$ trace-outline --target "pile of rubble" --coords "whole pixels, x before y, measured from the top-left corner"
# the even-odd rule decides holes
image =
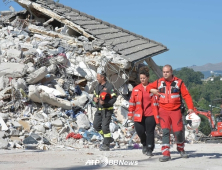
[[[96,110],[92,101],[94,87],[97,85],[96,74],[98,69],[105,69],[109,80],[113,83],[119,94],[125,95],[129,93],[127,75],[129,74],[127,70],[130,66],[129,62],[123,59],[115,52],[103,46],[99,46],[88,38],[81,35],[73,37],[69,35],[70,29],[65,26],[57,28],[53,31],[49,28],[49,24],[53,19],[43,23],[28,19],[30,14],[25,10],[16,14],[13,12],[1,12],[0,39],[1,60],[0,67],[0,119],[1,127],[0,148],[37,148],[46,150],[51,148],[62,147],[80,148],[84,146],[89,147],[96,147],[102,138],[92,127],[93,117]],[[111,131],[118,145],[122,143],[127,144],[134,133],[133,125],[128,126],[126,121],[127,115],[128,102],[120,95],[115,105],[115,115],[110,126]],[[8,19],[14,13],[14,19]],[[21,19],[21,15],[26,17]],[[140,142],[135,137],[136,142]]]
[[[110,127],[114,141],[115,147],[128,147],[140,142],[134,130],[133,123],[127,120],[128,97],[133,86],[131,84],[138,83],[137,69],[131,67],[131,63],[123,58],[116,52],[97,40],[93,40],[88,37],[74,33],[74,31],[65,25],[53,28],[50,24],[55,18],[50,18],[46,22],[39,20],[30,19],[31,14],[25,10],[17,13],[13,11],[2,11],[0,24],[0,122],[1,126],[0,137],[0,148],[36,148],[44,150],[59,148],[70,148],[97,147],[102,140],[102,136],[92,128],[93,117],[96,109],[92,101],[94,87],[97,85],[96,74],[99,69],[105,70],[109,81],[113,84],[119,95],[114,106],[115,110]],[[158,126],[156,129],[156,143],[161,143],[161,132]]]

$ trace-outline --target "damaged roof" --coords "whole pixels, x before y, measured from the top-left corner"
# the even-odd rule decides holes
[[[167,47],[159,43],[144,37],[136,34],[124,29],[101,20],[72,8],[59,3],[57,3],[52,0],[30,0],[35,3],[40,5],[47,10],[49,10],[58,15],[63,17],[71,22],[76,25],[77,25],[87,33],[91,35],[95,39],[103,43],[102,44],[110,46],[116,52],[121,55],[121,57],[131,62],[140,60],[157,55],[166,51],[168,51]],[[26,0],[15,0],[22,2],[31,2]],[[20,4],[22,3],[17,2]],[[24,3],[23,6],[24,8]],[[39,11],[42,12],[44,11]]]

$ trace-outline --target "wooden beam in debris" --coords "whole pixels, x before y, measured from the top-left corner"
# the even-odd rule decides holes
[[[145,60],[147,63],[157,76],[159,78],[163,77],[162,76],[162,72],[160,68],[159,69],[159,65],[158,67],[157,64],[153,61],[154,60],[150,57],[146,58]]]
[[[73,29],[79,33],[83,35],[88,38],[95,39],[93,36],[85,32],[84,29],[81,28],[81,27],[66,19],[62,16],[59,16],[59,15],[55,13],[50,10],[46,9],[40,5],[35,3],[32,3],[33,8],[34,8],[39,11],[40,11],[49,16],[55,19],[64,24]]]
[[[93,39],[94,39],[96,38],[84,31],[84,29],[79,26],[68,20],[64,17],[57,14],[52,11],[47,9],[36,3],[25,0],[17,0],[19,4],[21,4],[24,8],[24,5],[30,8],[31,7],[32,7],[37,10],[45,14],[46,15],[51,17],[66,25],[72,29],[88,38]]]
[[[59,38],[67,40],[67,44],[68,43],[71,45],[75,45],[78,43],[76,43],[74,38],[72,37],[67,36],[59,33],[57,33],[53,31],[48,31],[41,29],[37,26],[30,24],[28,27],[28,28],[30,32],[44,35],[49,36],[55,38]]]

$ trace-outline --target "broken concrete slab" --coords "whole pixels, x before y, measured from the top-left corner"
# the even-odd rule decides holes
[[[54,126],[58,127],[62,127],[63,126],[63,122],[59,119],[53,121],[50,123]]]
[[[34,84],[38,82],[44,78],[48,73],[47,68],[48,67],[44,66],[40,68],[31,74],[29,74],[26,80],[28,84]]]
[[[54,95],[50,94],[47,93],[42,91],[41,93],[40,91],[40,97],[41,101],[39,101],[39,103],[44,102],[50,104],[50,105],[59,107],[70,110],[72,106],[70,101],[55,97]],[[36,102],[38,102],[37,100]]]
[[[0,76],[10,77],[15,78],[21,78],[26,74],[27,68],[25,64],[17,63],[0,63]]]
[[[91,81],[89,80],[94,80],[96,77],[97,73],[93,70],[88,67],[87,67],[86,63],[85,63],[81,61],[78,65],[75,65],[71,63],[71,65],[66,69],[67,73],[72,74],[70,75],[75,75],[79,76],[84,77],[88,80]]]
[[[6,124],[2,118],[3,117],[0,117],[1,131],[7,131],[8,129],[7,125]]]
[[[34,102],[42,103],[40,102],[42,102],[40,96],[40,94],[36,86],[34,85],[29,85],[29,90],[28,97]]]
[[[36,112],[32,115],[32,119],[34,119],[41,122],[44,122],[44,117],[40,112]],[[35,125],[38,123],[36,122],[33,124]]]
[[[52,125],[51,122],[45,122],[44,125],[45,128],[50,129],[51,129]]]
[[[116,119],[117,117],[118,122],[123,123],[127,120],[128,116],[127,117],[128,113],[128,110],[120,106],[121,107],[117,107],[117,108],[114,113],[115,113]]]
[[[85,105],[89,100],[87,96],[88,95],[83,94],[80,96],[76,96],[74,100],[71,101],[72,106],[77,106],[84,107]]]
[[[56,90],[58,90],[59,91],[61,96],[63,97],[67,96],[67,95],[64,89],[59,85],[55,85]]]
[[[4,131],[0,131],[0,138],[3,138],[5,136],[5,132]]]
[[[11,122],[14,127],[14,128],[18,129],[22,127],[22,126],[19,122],[15,121],[13,121]]]
[[[51,82],[55,79],[56,76],[52,74],[48,74],[39,82],[42,84],[47,84]]]
[[[37,125],[33,127],[37,132],[45,133],[45,127],[42,125]]]
[[[9,114],[7,113],[1,113],[0,111],[0,116],[3,120],[7,120],[9,118]]]
[[[48,94],[56,96],[63,96],[63,94],[61,93],[59,93],[61,92],[53,88],[50,88],[46,86],[41,85],[37,87],[39,92],[43,91]]]
[[[7,52],[7,57],[9,58],[13,58],[13,57],[21,59],[22,55],[22,51],[21,50],[13,49],[8,49]]]
[[[0,91],[7,87],[9,84],[9,79],[7,77],[3,76],[1,76],[0,79]]]
[[[21,89],[26,90],[27,88],[27,86],[25,80],[21,78],[20,78],[14,83],[13,84],[14,88],[17,90]]]
[[[4,139],[0,138],[0,149],[7,149],[8,147],[8,141]]]

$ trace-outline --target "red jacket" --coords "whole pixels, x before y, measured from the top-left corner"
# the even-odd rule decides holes
[[[132,116],[134,121],[136,122],[140,122],[142,121],[143,113],[143,108],[142,104],[143,100],[143,88],[142,84],[140,84],[133,88],[131,96],[129,103],[128,114],[128,116]],[[151,104],[152,110],[156,123],[159,124],[158,108],[158,104],[155,96],[151,93],[150,94]]]
[[[188,90],[182,80],[174,76],[172,80],[171,81],[167,81],[163,78],[161,78],[152,83],[149,84],[146,89],[148,91],[150,91],[150,89],[158,89],[160,94],[158,102],[159,103],[159,107],[164,109],[167,110],[176,110],[180,108],[181,104],[181,97],[183,97],[187,105],[188,109],[194,109],[193,104],[191,96]]]

